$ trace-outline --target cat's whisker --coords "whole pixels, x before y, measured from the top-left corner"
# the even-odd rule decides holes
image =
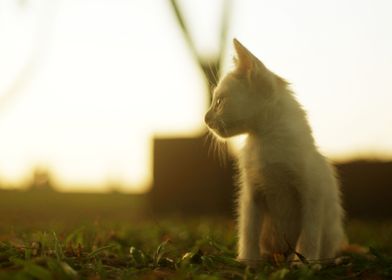
[[[210,130],[207,130],[207,131],[204,136],[203,139],[203,144],[205,145],[210,142],[211,138],[211,134]]]
[[[221,142],[220,149],[220,154],[219,158],[220,156],[222,166],[226,166],[228,161],[227,147],[227,143],[225,142]]]
[[[216,159],[218,159],[219,162],[219,149],[220,143],[215,137],[214,140],[214,155]]]
[[[227,145],[226,141],[220,141],[216,140],[218,145],[218,159],[219,161],[222,166],[226,166],[228,158],[227,157]],[[226,125],[224,121],[222,120],[220,120],[221,126],[225,133],[226,134],[227,132]]]
[[[212,138],[211,147],[212,145],[212,155],[215,160],[217,157],[217,149],[218,143],[216,139],[214,138]]]
[[[209,132],[205,135],[204,142],[207,143],[208,141],[208,156],[211,156],[218,161],[220,165],[225,166],[227,163],[227,151],[226,142],[218,140],[215,136],[211,131],[207,131]]]
[[[210,130],[208,134],[208,139],[207,141],[209,142],[208,155],[211,156],[216,159],[217,157],[219,158],[218,150],[219,148],[219,142]]]
[[[211,131],[209,129],[206,135],[204,140],[206,144],[207,142],[208,144],[208,156],[212,156],[210,155],[213,154],[213,150],[214,150],[213,148],[215,140],[215,139]]]

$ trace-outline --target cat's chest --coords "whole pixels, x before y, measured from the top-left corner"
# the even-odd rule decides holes
[[[296,188],[295,185],[299,184],[300,178],[299,174],[289,161],[279,160],[276,158],[266,158],[262,150],[262,146],[257,143],[248,143],[248,144],[243,151],[241,158],[240,171],[244,179],[251,188],[272,192],[278,191],[279,193],[281,189],[292,188]]]
[[[263,170],[265,168],[265,164],[262,161],[260,157],[257,153],[250,153],[248,154],[243,154],[241,160],[240,168],[241,176],[250,184],[256,186],[262,186],[264,181],[265,181],[265,178]]]

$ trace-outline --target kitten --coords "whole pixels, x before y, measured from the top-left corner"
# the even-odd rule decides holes
[[[293,95],[286,81],[269,70],[235,38],[234,47],[237,55],[235,69],[222,78],[215,89],[211,106],[205,116],[205,121],[211,131],[219,138],[226,138],[241,134],[247,134],[246,143],[239,155],[238,162],[240,174],[240,187],[238,201],[238,259],[250,264],[258,261],[263,257],[277,254],[287,256],[289,260],[294,260],[293,250],[309,260],[327,259],[335,257],[345,242],[345,236],[343,228],[343,213],[339,187],[333,168],[317,149],[304,111]]]

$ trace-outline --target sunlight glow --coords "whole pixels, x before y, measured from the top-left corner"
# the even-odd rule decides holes
[[[103,189],[102,185],[116,179],[132,191],[141,191],[151,184],[150,168],[151,164],[150,143],[153,134],[195,134],[202,129],[202,117],[206,103],[205,88],[201,76],[188,53],[180,32],[168,32],[177,28],[168,6],[154,1],[137,2],[121,1],[112,4],[106,1],[61,1],[54,25],[50,50],[25,89],[13,104],[2,115],[0,121],[0,131],[2,131],[0,168],[2,180],[16,181],[34,166],[48,167],[53,171],[57,181],[67,190],[84,186],[91,186],[89,190]],[[167,32],[157,32],[157,26]],[[107,17],[111,18],[107,21],[102,21]]]
[[[115,181],[127,192],[143,192],[151,185],[151,140],[153,136],[197,136],[204,130],[203,117],[207,102],[207,89],[200,70],[189,51],[167,1],[153,1],[63,0],[29,1],[21,7],[18,2],[0,1],[0,155],[0,182],[12,187],[29,178],[33,167],[49,168],[62,191],[105,191]],[[235,1],[229,38],[237,37],[272,70],[289,80],[299,99],[307,110],[319,146],[327,155],[340,160],[363,156],[367,157],[392,158],[392,115],[389,110],[392,103],[390,76],[392,72],[392,19],[390,15],[392,1],[339,1],[315,2],[307,0],[262,2],[251,0]],[[207,1],[181,1],[199,51],[208,56],[217,52],[220,9],[223,1],[214,1],[212,5]],[[34,69],[8,100],[5,94],[29,60],[35,56]],[[232,46],[229,40],[224,66],[227,71],[231,64]]]

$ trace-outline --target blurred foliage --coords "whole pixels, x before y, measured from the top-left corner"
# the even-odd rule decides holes
[[[177,220],[168,220],[136,222],[107,222],[87,225],[55,231],[30,229],[23,231],[4,233],[0,236],[0,279],[338,279],[384,279],[392,277],[391,243],[383,244],[389,241],[379,237],[385,234],[391,236],[391,224],[375,223],[369,224],[357,221],[349,225],[348,232],[352,234],[351,239],[364,245],[373,244],[368,255],[348,255],[336,262],[318,266],[302,264],[294,269],[290,263],[280,262],[263,262],[255,269],[245,266],[235,260],[235,227],[232,221],[207,219]]]

